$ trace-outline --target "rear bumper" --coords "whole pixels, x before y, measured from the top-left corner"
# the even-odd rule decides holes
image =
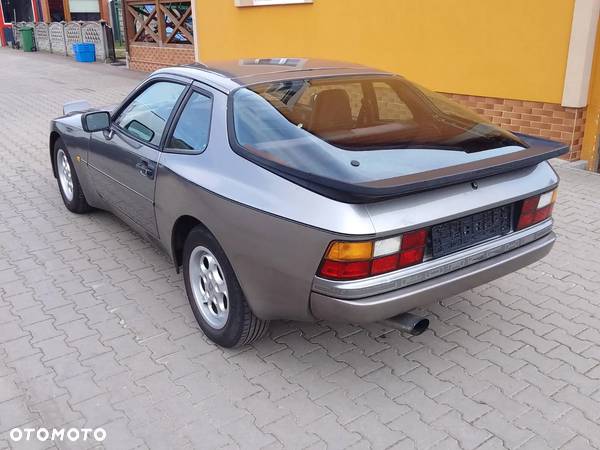
[[[542,258],[549,253],[556,239],[555,234],[547,229],[542,236],[527,244],[492,257],[431,279],[388,292],[361,298],[350,299],[324,293],[311,292],[310,305],[312,313],[316,318],[325,320],[349,322],[371,322],[389,318],[410,310],[465,291],[513,272]],[[338,290],[341,295],[343,290]]]

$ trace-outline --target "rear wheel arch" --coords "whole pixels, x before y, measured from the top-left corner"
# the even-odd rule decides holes
[[[171,246],[173,262],[178,273],[183,264],[183,253],[185,242],[189,234],[195,227],[199,226],[210,232],[210,230],[198,219],[190,215],[183,215],[176,220],[173,226],[171,236]]]
[[[248,344],[261,337],[268,331],[269,321],[256,317],[245,296],[234,269],[225,252],[216,238],[202,223],[190,216],[184,216],[175,223],[180,234],[176,234],[175,238],[184,242],[181,256],[175,256],[183,261],[183,275],[186,291],[191,307],[200,327],[209,339],[221,346],[228,348]],[[201,259],[194,259],[199,254]],[[182,231],[190,229],[186,234]]]

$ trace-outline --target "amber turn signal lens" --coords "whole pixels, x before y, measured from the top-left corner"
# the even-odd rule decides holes
[[[358,261],[371,259],[373,250],[373,242],[342,242],[338,241],[331,244],[325,257],[327,260],[334,261]]]

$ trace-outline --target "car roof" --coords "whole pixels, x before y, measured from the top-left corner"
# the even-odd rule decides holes
[[[186,77],[210,84],[219,89],[228,92],[238,87],[261,83],[292,79],[301,79],[333,76],[373,74],[380,75],[390,73],[381,70],[354,63],[320,59],[302,58],[261,58],[257,59],[244,59],[198,63],[182,66],[160,69],[154,74],[163,74],[168,73]]]

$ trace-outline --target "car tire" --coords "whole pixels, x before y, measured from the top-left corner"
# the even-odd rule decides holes
[[[91,211],[92,209],[87,202],[79,181],[71,158],[61,138],[58,138],[54,145],[54,159],[56,167],[56,176],[60,193],[66,208],[73,213],[82,214]]]
[[[254,315],[246,300],[233,269],[222,248],[212,234],[199,225],[189,233],[185,242],[183,252],[183,272],[186,291],[192,310],[200,327],[209,339],[220,346],[229,348],[248,344],[262,337],[268,331],[269,321],[263,320]]]

